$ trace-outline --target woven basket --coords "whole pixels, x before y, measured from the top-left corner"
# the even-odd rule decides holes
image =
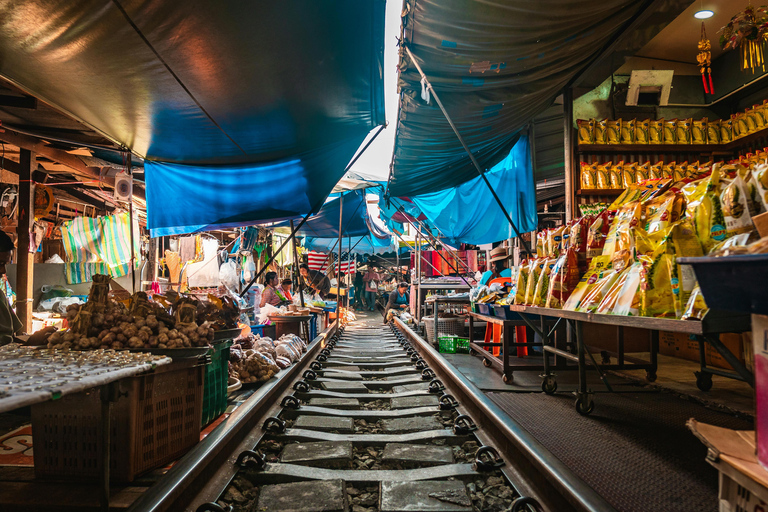
[[[455,335],[462,336],[464,324],[463,318],[438,318],[438,323],[437,328],[438,332],[438,336],[449,335]],[[435,331],[434,318],[430,316],[423,318],[425,325],[427,336],[427,341],[432,342],[435,338]]]

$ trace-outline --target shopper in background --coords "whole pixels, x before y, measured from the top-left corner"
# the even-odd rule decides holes
[[[300,273],[306,284],[310,288],[320,295],[322,299],[330,292],[331,284],[326,274],[319,271],[309,269],[308,264],[300,264]]]
[[[409,301],[408,284],[405,282],[399,282],[397,289],[391,292],[384,312],[384,323],[387,323],[391,318],[389,315],[391,310],[407,311],[409,307]]]
[[[363,273],[356,270],[353,284],[354,302],[354,309],[359,310],[365,309],[363,296],[364,294],[364,288]]]
[[[365,301],[369,311],[375,311],[376,296],[378,292],[378,288],[381,278],[374,267],[369,267],[367,273],[362,277],[365,285]]]
[[[502,277],[512,277],[511,271],[507,266],[507,262],[510,257],[506,248],[501,246],[492,250],[490,254],[489,263],[492,267],[483,274],[478,284],[481,285],[486,285],[490,280]]]
[[[279,306],[283,300],[278,293],[276,289],[278,282],[277,273],[272,271],[266,273],[264,281],[265,289],[262,293],[261,298],[260,307],[264,307],[267,303],[273,306]]]

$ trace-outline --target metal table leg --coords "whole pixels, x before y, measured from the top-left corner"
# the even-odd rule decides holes
[[[502,325],[502,345],[501,349],[502,351],[501,355],[502,359],[502,380],[506,383],[511,383],[513,379],[512,371],[509,369],[510,365],[509,363],[510,353],[510,339],[512,336],[512,326],[507,324],[509,323],[505,321]]]
[[[434,333],[434,346],[435,348],[439,347],[438,321],[439,305],[439,301],[436,297],[433,303]]]
[[[594,403],[592,400],[592,392],[587,388],[586,348],[583,340],[582,323],[579,321],[575,321],[575,332],[577,345],[578,367],[579,386],[576,394],[577,398],[575,403],[577,411],[583,415],[590,414],[594,408]]]

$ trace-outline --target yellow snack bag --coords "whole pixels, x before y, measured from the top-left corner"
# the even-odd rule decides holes
[[[644,228],[647,233],[651,234],[664,231],[672,224],[678,221],[682,213],[684,199],[682,194],[671,191],[667,192],[649,201],[645,205],[645,216],[646,222]]]
[[[640,144],[648,144],[650,140],[650,119],[643,120],[637,120],[635,130],[635,143]]]
[[[642,269],[642,263],[638,261],[634,263],[621,272],[618,278],[606,293],[603,299],[596,309],[597,313],[621,315],[624,316],[639,316],[642,298],[640,292],[640,276]]]
[[[644,162],[646,163],[636,165],[636,182],[640,182],[650,178],[650,169],[651,165],[650,162]]]
[[[649,127],[649,144],[664,144],[664,118],[657,120],[651,120]]]
[[[584,120],[584,119],[577,120],[578,136],[578,142],[580,145],[585,144],[594,144],[595,119]]]
[[[676,126],[676,135],[678,144],[691,144],[692,138],[692,128],[693,122],[692,117],[688,119],[682,119],[677,121]]]
[[[581,278],[572,293],[563,306],[563,309],[577,311],[584,297],[595,285],[602,277],[604,273],[610,271],[610,258],[607,256],[598,256],[591,259],[588,270]]]
[[[707,144],[708,124],[708,118],[704,118],[700,120],[693,120],[692,124],[691,135],[691,144]]]
[[[548,231],[547,244],[547,257],[554,258],[558,257],[562,250],[563,237],[567,227],[563,225]]]
[[[581,167],[580,171],[581,177],[581,189],[593,189],[597,188],[596,174],[597,172],[597,164],[590,164],[586,162],[581,162]]]
[[[587,290],[578,306],[575,311],[586,312],[595,312],[606,294],[622,273],[612,269],[608,269],[599,275],[600,276],[591,287]]]
[[[692,292],[686,305],[682,318],[683,320],[692,319],[703,319],[709,309],[705,302],[699,286],[696,286]]]
[[[665,120],[663,124],[663,144],[677,144],[677,125],[678,119],[672,119],[670,120]]]
[[[674,167],[672,177],[673,181],[680,181],[686,178],[688,166],[687,162],[682,162],[684,163],[679,164]]]
[[[536,238],[536,253],[537,257],[542,257],[546,256],[547,244],[547,230],[544,230],[537,233]]]
[[[597,189],[610,189],[610,171],[611,163],[603,164],[597,165],[596,174]]]
[[[695,234],[694,228],[690,220],[684,219],[675,224],[668,235],[675,258],[675,265],[672,269],[673,273],[671,283],[674,296],[676,317],[680,318],[691,293],[697,284],[695,275],[691,266],[677,264],[676,259],[682,257],[692,257],[703,256],[702,246]]]
[[[621,140],[621,126],[622,122],[621,118],[616,120],[607,120],[606,131],[606,140],[607,144],[619,144]]]
[[[768,164],[758,164],[755,168],[752,174],[752,178],[751,180],[755,188],[755,195],[758,200],[755,204],[760,205],[759,209],[764,211],[768,209]]]
[[[663,162],[658,162],[650,165],[649,179],[661,179],[663,176],[663,166],[664,166]]]
[[[606,133],[608,120],[604,119],[602,120],[596,121],[594,128],[594,144],[607,144],[607,137]]]
[[[636,171],[634,167],[629,165],[630,164],[626,164],[622,166],[622,186],[618,188],[629,188],[632,184],[636,183],[635,178],[636,180],[636,174],[635,176]]]
[[[765,128],[767,124],[766,121],[766,115],[764,105],[760,104],[761,105],[753,105],[753,109],[754,113],[756,128],[758,130]]]
[[[623,188],[623,161],[617,164],[612,166],[610,170],[609,176],[610,180],[610,188],[615,189],[619,189]]]
[[[754,227],[751,217],[755,214],[754,208],[749,199],[748,186],[741,176],[737,174],[734,179],[723,188],[720,197],[727,235],[731,236],[752,231]]]
[[[741,112],[731,116],[734,120],[733,125],[733,138],[735,139],[743,137],[750,133],[747,118],[747,113]]]
[[[523,300],[523,304],[532,306],[534,298],[537,284],[540,275],[547,261],[547,258],[539,258],[535,260],[532,260],[529,266],[528,278],[526,286],[525,296]]]
[[[520,264],[517,276],[516,283],[516,289],[515,293],[514,304],[522,305],[525,301],[525,293],[527,285],[527,281],[529,276],[529,263],[526,261]]]
[[[692,221],[697,236],[706,254],[714,245],[726,238],[727,234],[720,198],[720,173],[719,166],[714,166],[711,175],[707,178],[689,183],[681,189],[687,200],[686,214]]]
[[[634,144],[636,137],[636,122],[635,118],[630,120],[623,120],[621,123],[621,135],[620,140],[621,144]]]
[[[733,127],[734,121],[733,117],[728,119],[724,119],[720,121],[720,144],[726,144],[732,142],[734,139],[734,131]]]
[[[706,139],[708,144],[719,144],[721,140],[721,131],[720,120],[707,120],[707,137]]]
[[[747,108],[744,114],[745,117],[747,133],[754,133],[757,129],[757,114],[754,108]]]
[[[610,227],[603,250],[603,255],[612,256],[619,247],[619,233],[637,225],[641,217],[642,209],[642,204],[638,201],[632,201],[623,206],[617,213]]]
[[[664,164],[662,168],[662,174],[661,178],[666,179],[673,179],[674,173],[674,169],[676,166],[676,161],[675,163],[674,161],[667,164]]]
[[[640,313],[642,316],[672,318],[676,317],[675,302],[675,296],[673,292],[673,282],[677,281],[676,272],[676,266],[674,260],[674,254],[669,254],[663,246],[651,256],[641,256],[640,261],[640,284],[639,288],[641,299]]]
[[[542,268],[535,288],[532,305],[543,307],[546,302],[547,295],[549,288],[550,276],[558,258],[551,258],[547,260]]]

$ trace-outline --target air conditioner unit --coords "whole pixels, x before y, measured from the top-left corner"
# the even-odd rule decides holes
[[[631,72],[628,91],[626,101],[626,106],[665,106],[668,104],[674,70],[636,70]]]
[[[114,200],[128,202],[132,200],[132,178],[124,173],[120,173],[115,178]]]

